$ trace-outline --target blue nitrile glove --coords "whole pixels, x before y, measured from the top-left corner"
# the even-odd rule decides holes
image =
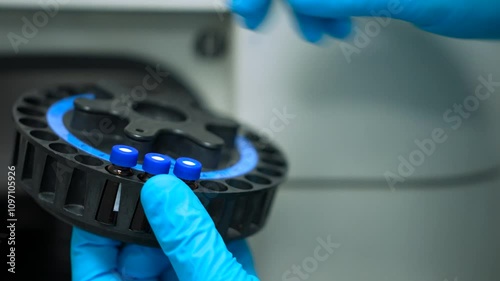
[[[446,36],[462,38],[482,38],[487,39],[500,38],[500,1],[496,0],[286,0],[297,18],[301,30],[305,38],[310,41],[318,41],[325,34],[341,38],[349,34],[351,29],[350,17],[356,16],[369,17],[389,17],[410,22],[427,31]],[[254,29],[263,21],[269,8],[271,0],[230,0],[230,9],[244,18],[245,23],[249,28]]]
[[[243,239],[226,245],[217,231],[212,220],[196,196],[182,181],[171,175],[158,175],[147,181],[142,190],[141,199],[146,215],[162,249],[146,247],[132,244],[126,244],[92,234],[77,228],[73,229],[71,248],[72,276],[74,281],[150,280],[213,281],[257,281],[249,248]]]

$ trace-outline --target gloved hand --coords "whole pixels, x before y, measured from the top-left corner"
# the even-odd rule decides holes
[[[394,18],[410,22],[427,31],[446,36],[464,38],[500,38],[500,1],[496,0],[286,0],[289,4],[298,21],[301,30],[306,39],[313,42],[318,40],[325,34],[341,38],[347,36],[351,30],[351,22],[350,17],[357,16],[377,16]],[[263,20],[268,12],[271,0],[230,0],[230,9],[243,17],[247,26],[252,29],[256,28]]]
[[[230,243],[226,246],[216,229],[212,220],[196,196],[182,181],[171,175],[160,175],[152,178],[146,182],[141,193],[141,201],[151,226],[161,246],[161,249],[123,243],[89,233],[74,227],[71,244],[71,252],[72,274],[74,281],[156,280],[174,280],[189,281],[193,280],[228,281],[257,281],[250,252],[247,245],[243,240]]]

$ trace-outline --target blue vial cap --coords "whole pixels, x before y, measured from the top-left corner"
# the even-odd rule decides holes
[[[176,160],[173,171],[174,175],[181,179],[186,180],[197,180],[201,177],[202,164],[198,161],[194,159],[185,157],[181,157]]]
[[[149,153],[145,155],[143,163],[143,170],[147,173],[154,175],[163,174],[168,174],[170,169],[171,163],[171,158],[165,155],[156,153]]]
[[[133,167],[137,164],[138,158],[138,150],[132,147],[124,145],[116,145],[112,147],[112,148],[110,156],[110,162],[114,165],[122,167],[129,168]]]

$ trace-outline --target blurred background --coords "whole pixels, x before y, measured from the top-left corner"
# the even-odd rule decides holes
[[[0,79],[3,101],[0,106],[3,135],[0,148],[2,166],[6,169],[1,182],[1,207],[6,210],[7,169],[13,148],[14,128],[11,119],[11,106],[19,95],[34,88],[56,84],[89,82],[108,79],[131,85],[139,84],[146,73],[146,65],[171,69],[213,109],[250,125],[279,144],[287,154],[291,170],[288,182],[280,187],[271,215],[264,230],[249,239],[254,254],[257,270],[262,280],[335,280],[340,281],[383,280],[387,281],[500,280],[500,192],[499,155],[500,85],[484,81],[500,81],[500,42],[451,39],[425,33],[408,24],[392,20],[378,32],[365,34],[367,39],[362,45],[355,34],[344,41],[328,39],[315,46],[302,40],[286,7],[278,3],[273,6],[271,16],[257,33],[241,27],[238,19],[226,11],[222,1],[138,1],[134,0],[108,1],[81,0],[67,1],[3,0],[0,4]],[[69,226],[53,219],[17,188],[18,227],[17,232],[17,279],[34,271],[41,280],[69,280]],[[338,247],[323,261],[310,262],[321,240],[334,242]],[[375,19],[356,19],[356,24],[362,32]],[[475,98],[478,87],[488,96],[483,99]],[[304,269],[304,275],[293,275],[296,265]],[[27,22],[36,24],[34,30],[27,27]],[[2,254],[7,243],[1,239]]]

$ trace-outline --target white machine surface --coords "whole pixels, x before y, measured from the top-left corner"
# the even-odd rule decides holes
[[[28,43],[20,46],[18,55],[47,53],[119,55],[146,60],[170,66],[207,100],[210,106],[256,128],[279,143],[288,156],[291,169],[290,179],[280,190],[266,228],[250,240],[258,272],[262,280],[411,281],[500,281],[500,191],[499,158],[500,82],[500,43],[451,39],[424,33],[407,24],[393,20],[363,46],[357,46],[355,37],[345,41],[327,40],[319,46],[304,42],[294,29],[293,20],[282,5],[274,5],[272,16],[259,33],[245,30],[228,13],[223,13],[219,2],[205,1],[102,1],[78,0],[60,10]],[[22,32],[23,17],[31,18],[38,8],[37,1],[4,1],[0,5],[0,23],[0,55],[15,55],[7,36],[11,32]],[[199,31],[208,27],[222,30],[228,37],[228,52],[221,58],[201,58],[194,53],[193,44]],[[359,50],[349,57],[344,54],[346,46]],[[356,22],[362,30],[371,19],[363,19]],[[333,245],[326,250],[323,243],[329,239]],[[318,246],[323,248],[321,258],[316,254]],[[463,113],[457,113],[456,105],[462,105]]]
[[[222,12],[225,2],[218,0],[209,1],[205,0],[192,0],[188,1],[178,0],[171,0],[167,1],[161,0],[144,0],[140,1],[136,0],[107,0],[103,1],[95,0],[44,0],[40,1],[36,0],[3,0],[1,4],[3,7],[14,8],[25,8],[32,9],[57,4],[64,9],[78,9],[99,11],[100,10],[117,10],[124,11],[128,10],[137,11],[153,11],[158,10],[175,11],[179,11],[183,12],[188,11],[206,11],[213,12],[214,9],[220,9]]]

